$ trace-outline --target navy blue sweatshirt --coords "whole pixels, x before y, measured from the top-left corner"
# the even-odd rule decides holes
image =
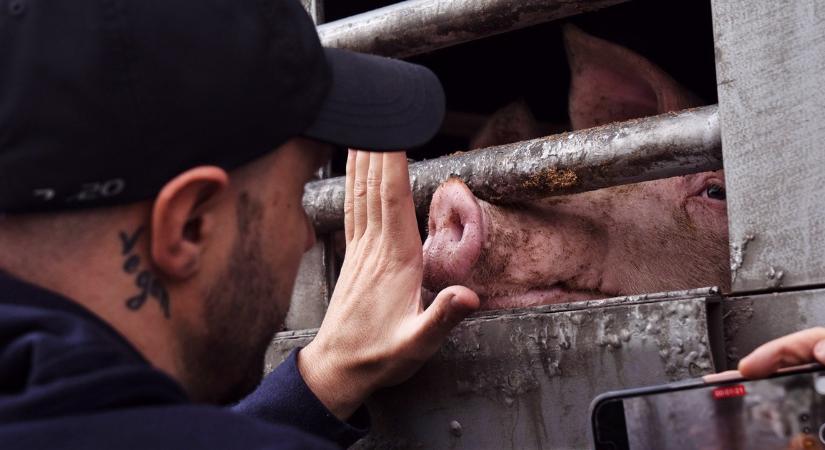
[[[120,335],[106,323],[76,303],[50,292],[0,273],[0,446],[3,450],[28,449],[273,449],[335,448],[349,445],[365,434],[369,419],[363,406],[347,424],[337,420],[310,391],[297,370],[295,352],[260,384],[255,392],[231,409],[191,403],[182,389],[174,380],[154,368]]]

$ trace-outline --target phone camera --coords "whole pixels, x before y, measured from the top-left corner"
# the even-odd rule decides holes
[[[818,436],[820,440],[824,445],[825,443],[825,424],[824,424],[820,426]]]

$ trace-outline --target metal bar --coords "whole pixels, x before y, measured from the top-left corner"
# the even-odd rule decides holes
[[[619,185],[721,169],[722,156],[717,106],[705,107],[609,125],[500,146],[460,153],[436,159],[415,163],[410,166],[410,175],[418,217],[426,217],[432,195],[440,184],[451,177],[460,177],[475,195],[484,200],[500,203],[576,193]],[[339,177],[308,184],[304,198],[304,206],[318,231],[323,232],[343,228],[344,179]]]
[[[686,296],[687,292],[606,300],[590,308],[552,311],[531,308],[476,316],[463,321],[450,335],[438,353],[412,378],[403,384],[380,391],[367,402],[375,421],[371,434],[354,448],[439,448],[564,449],[588,447],[589,403],[597,395],[608,390],[657,384],[712,373],[715,366],[712,356],[713,324],[721,323],[711,317],[719,312],[710,307],[720,300],[711,290],[706,295]],[[292,349],[306,345],[314,337],[314,330],[277,334],[267,356],[267,367],[271,369],[286,357]]]
[[[411,0],[319,26],[318,30],[323,46],[345,48],[361,52],[401,58],[419,54],[477,39],[622,3],[628,0],[454,0],[450,1],[430,0]]]

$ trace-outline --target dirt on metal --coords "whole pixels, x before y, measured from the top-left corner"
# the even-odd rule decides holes
[[[550,193],[571,188],[577,184],[579,179],[576,173],[570,169],[545,168],[535,174],[529,176],[522,184],[523,188],[536,191],[543,190]]]

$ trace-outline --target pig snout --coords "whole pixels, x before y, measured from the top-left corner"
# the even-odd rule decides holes
[[[480,204],[464,183],[457,179],[451,179],[440,186],[432,197],[429,215],[428,236],[423,246],[424,268],[424,286],[440,289],[449,285],[461,283],[469,278],[473,267],[480,256],[485,236],[484,218]]]

